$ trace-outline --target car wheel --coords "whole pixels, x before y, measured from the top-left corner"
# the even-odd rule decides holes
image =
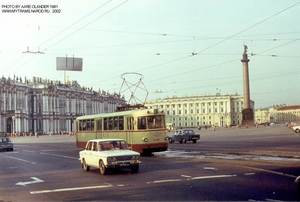
[[[295,132],[298,133],[300,132],[300,129],[296,129]]]
[[[197,140],[192,140],[194,144],[197,143]]]
[[[89,171],[90,168],[86,163],[84,158],[82,162],[82,167],[84,171]]]
[[[138,173],[139,171],[139,165],[138,164],[136,165],[132,165],[131,168],[131,172],[134,173]]]
[[[107,170],[102,160],[100,160],[99,163],[99,170],[101,175],[103,175],[107,174]]]

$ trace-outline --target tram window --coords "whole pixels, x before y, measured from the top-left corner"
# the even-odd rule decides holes
[[[89,131],[93,131],[94,129],[94,120],[93,119],[91,120],[86,120],[86,129],[85,130]]]
[[[113,120],[113,130],[118,130],[119,128],[119,122],[118,117],[114,117]]]
[[[134,118],[132,117],[128,117],[126,118],[127,122],[127,130],[134,130]]]
[[[138,120],[138,129],[146,129],[146,117],[139,117]]]
[[[148,118],[147,116],[147,121],[148,129],[164,128],[164,120],[163,116],[149,116]]]
[[[87,127],[87,125],[86,120],[81,120],[80,123],[80,129],[81,131],[85,131]]]
[[[108,121],[108,130],[113,130],[113,118],[109,118]]]
[[[97,130],[100,130],[101,132],[102,128],[102,119],[100,119],[96,121],[96,126]]]
[[[104,130],[108,130],[108,118],[104,118]]]
[[[95,127],[94,126],[94,119],[90,120],[91,125],[90,123],[90,130],[93,131],[94,131]]]
[[[122,116],[117,117],[119,118],[119,130],[124,130],[124,117]]]

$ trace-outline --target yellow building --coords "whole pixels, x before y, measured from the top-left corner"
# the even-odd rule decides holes
[[[178,97],[167,98],[148,101],[145,105],[150,108],[160,109],[164,111],[166,115],[166,121],[168,126],[173,128],[184,127],[218,126],[223,127],[234,125],[240,125],[242,120],[243,97],[238,95],[224,95],[216,94],[218,95],[204,96]],[[254,108],[254,103],[255,102],[251,101],[251,107]]]
[[[255,121],[260,124],[263,123],[272,123],[270,122],[277,123],[283,123],[300,122],[300,105],[292,105],[288,106],[276,106],[269,108],[259,109],[255,111]]]

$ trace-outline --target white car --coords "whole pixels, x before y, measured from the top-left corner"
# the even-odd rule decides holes
[[[112,168],[129,167],[133,173],[137,173],[139,170],[139,166],[141,162],[140,159],[140,153],[128,149],[126,141],[122,139],[95,139],[87,142],[85,150],[79,152],[79,155],[82,168],[86,171],[89,171],[90,167],[99,168],[100,174],[104,175],[107,174],[108,169]]]
[[[300,133],[300,125],[296,125],[298,126],[293,126],[292,128],[296,133]]]

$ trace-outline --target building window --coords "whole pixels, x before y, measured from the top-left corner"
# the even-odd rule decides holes
[[[214,105],[217,106],[217,102],[214,102]]]
[[[166,105],[167,108],[169,108],[169,105]]]
[[[175,110],[173,110],[173,115],[175,115]]]
[[[161,105],[160,104],[160,108],[163,108],[165,106]]]
[[[208,112],[209,113],[211,113],[211,109],[209,107]]]
[[[190,113],[193,114],[193,110],[191,108]]]
[[[181,104],[178,104],[179,109],[181,106]]]
[[[211,119],[211,116],[209,116],[209,119]]]
[[[190,103],[190,107],[194,106],[192,105],[194,104]]]
[[[205,113],[205,109],[202,109],[202,113]]]
[[[216,107],[215,109],[215,113],[219,112],[218,111]]]
[[[178,114],[181,114],[181,110],[180,111],[179,109]]]
[[[208,106],[211,106],[211,104],[212,103],[208,102]]]
[[[187,104],[184,104],[184,107],[187,107]]]
[[[199,105],[199,103],[196,103],[197,108]]]
[[[220,102],[220,105],[223,105],[223,102]]]
[[[175,104],[172,104],[172,108],[175,108]]]
[[[222,107],[221,110],[222,114],[224,111],[224,109]]]
[[[185,114],[187,114],[187,110],[184,110]]]

